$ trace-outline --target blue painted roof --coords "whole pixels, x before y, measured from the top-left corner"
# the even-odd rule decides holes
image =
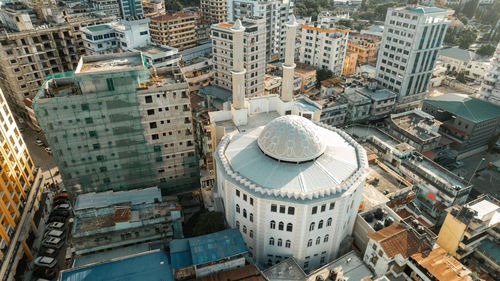
[[[205,95],[210,95],[220,99],[220,100],[224,101],[228,101],[232,100],[232,92],[226,89],[220,87],[214,86],[207,86],[199,89],[199,93]]]
[[[500,262],[500,246],[488,239],[486,239],[480,242],[479,248],[481,249],[496,261],[497,263]]]
[[[174,240],[170,242],[170,255],[172,263],[172,267],[175,268],[183,268],[192,265],[192,259],[191,252],[188,239],[181,239],[177,240]]]
[[[153,281],[174,281],[172,270],[168,254],[162,251],[155,251],[114,261],[86,266],[84,267],[69,270],[61,272],[61,281],[85,281],[104,280],[111,281],[115,280],[126,281],[130,280]]]
[[[297,99],[295,105],[298,107],[302,110],[305,111],[317,111],[322,109],[318,107],[314,104],[310,102],[305,99]]]
[[[111,191],[105,192],[84,194],[77,197],[74,209],[78,210],[90,208],[100,208],[122,203],[129,202],[133,204],[147,203],[151,203],[155,202],[155,198],[161,202],[162,198],[160,189],[156,187],[149,187],[151,188],[138,189],[127,191],[123,191],[115,192]]]
[[[196,237],[176,240],[171,241],[170,244],[172,263],[172,268],[180,268],[192,265],[196,265],[218,260],[247,252],[247,249],[241,234],[238,229],[235,228]],[[187,246],[189,246],[189,253],[186,253]]]
[[[422,7],[418,8],[410,8],[407,10],[421,13],[428,13],[441,12],[445,11],[444,9],[436,7]]]

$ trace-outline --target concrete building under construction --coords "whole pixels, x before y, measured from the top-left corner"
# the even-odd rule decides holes
[[[110,190],[118,191],[157,185],[165,193],[193,188],[199,185],[198,161],[195,152],[191,115],[191,109],[188,96],[188,86],[178,66],[164,67],[148,71],[144,58],[140,52],[81,57],[75,73],[62,73],[49,77],[43,85],[33,103],[37,118],[49,144],[53,149],[54,156],[66,186],[73,192],[80,193]]]

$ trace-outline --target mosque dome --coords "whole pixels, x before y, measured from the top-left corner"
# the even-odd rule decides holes
[[[258,145],[263,152],[268,156],[281,161],[300,163],[313,160],[322,155],[326,149],[326,145],[323,139],[320,135],[319,127],[311,121],[303,117],[294,115],[286,115],[277,118],[272,121],[263,128],[258,138]]]

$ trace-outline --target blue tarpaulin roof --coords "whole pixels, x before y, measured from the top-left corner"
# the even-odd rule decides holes
[[[173,268],[180,268],[192,265],[197,265],[212,261],[245,253],[247,249],[242,237],[238,229],[229,229],[218,232],[196,237],[170,241],[170,245]],[[186,252],[186,246],[189,246],[189,253]]]
[[[500,246],[488,239],[486,239],[480,242],[479,248],[483,250],[485,252],[498,263],[499,261],[500,263]]]
[[[153,281],[172,281],[174,280],[168,254],[162,251],[155,251],[114,261],[92,265],[61,272],[61,281],[91,281],[104,280],[108,281],[117,280],[126,281],[130,280]]]

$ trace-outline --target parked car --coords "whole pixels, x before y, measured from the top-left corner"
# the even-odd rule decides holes
[[[64,223],[66,221],[66,217],[63,217],[55,214],[50,216],[48,222],[50,223],[55,222],[59,222]]]
[[[42,256],[54,257],[57,256],[58,252],[56,249],[50,248],[46,248],[42,247],[39,251],[38,254]]]
[[[39,267],[34,270],[33,274],[35,277],[42,278],[46,279],[51,280],[55,278],[57,274],[57,271],[53,269],[44,267]]]
[[[69,204],[63,203],[65,204],[60,204],[54,207],[54,210],[70,210],[71,208]]]
[[[52,153],[51,148],[50,147],[46,147],[45,150],[47,153],[51,155]]]
[[[38,256],[34,261],[35,266],[42,267],[50,268],[54,268],[57,264],[57,260],[55,258],[43,256]]]
[[[64,228],[65,224],[61,222],[53,222],[49,223],[46,227],[47,229],[54,230],[62,230]]]
[[[44,238],[49,237],[64,238],[65,231],[61,230],[49,230],[44,233]]]
[[[42,246],[49,248],[58,249],[64,244],[64,240],[60,238],[52,237],[49,236],[49,237],[43,239],[42,242]]]
[[[67,210],[55,210],[53,211],[52,211],[51,215],[63,217],[67,218],[68,216],[69,218],[70,212]]]
[[[38,139],[35,141],[36,145],[41,146],[45,145],[44,144],[41,140]]]
[[[55,206],[62,204],[69,204],[69,199],[64,197],[59,197],[59,198],[54,200],[53,203],[54,207]]]

